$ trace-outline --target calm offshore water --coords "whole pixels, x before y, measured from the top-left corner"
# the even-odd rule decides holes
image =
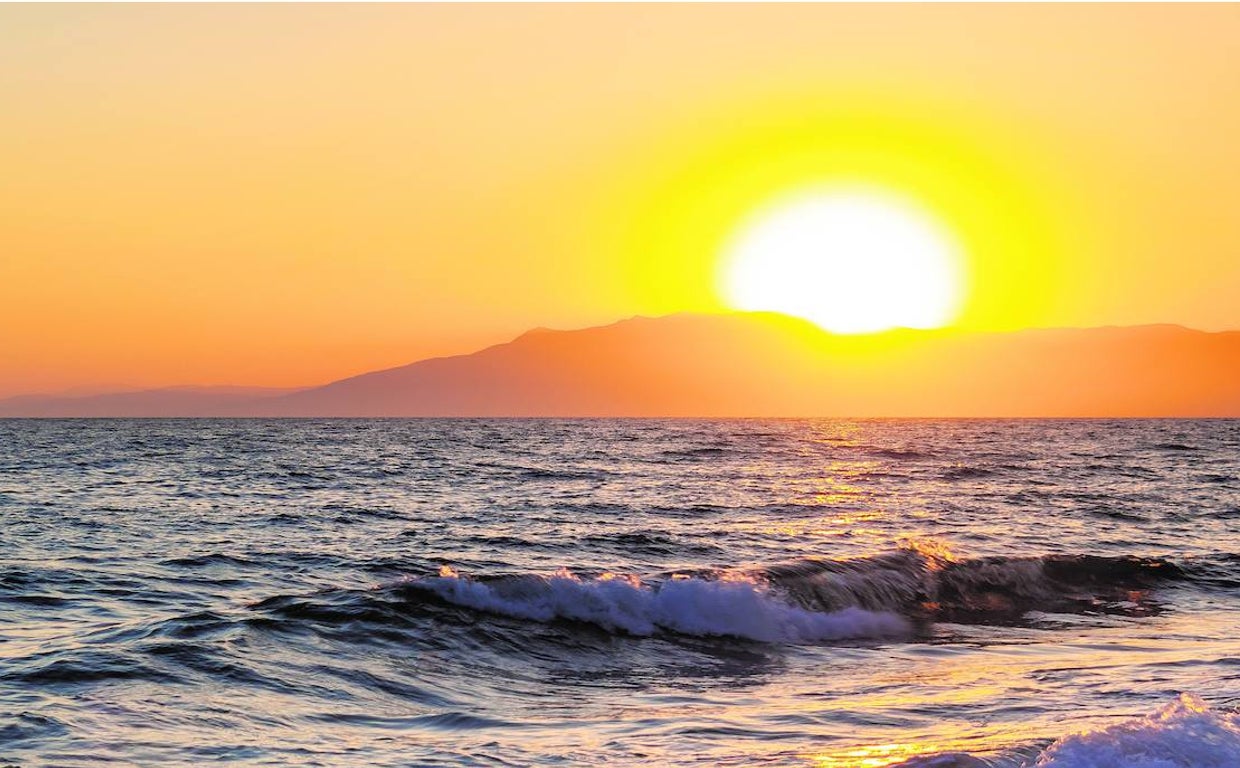
[[[1163,768],[1240,766],[1240,433],[1238,421],[148,420],[0,421],[0,764],[37,765],[587,765],[1020,766]]]

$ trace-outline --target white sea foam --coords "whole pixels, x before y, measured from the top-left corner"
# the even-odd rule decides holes
[[[1069,736],[1061,739],[1045,750],[1034,765],[1038,768],[1237,768],[1240,764],[1240,715],[1211,711],[1197,696],[1182,694],[1179,699],[1150,716],[1129,721],[1104,729]]]
[[[907,622],[896,614],[852,608],[826,613],[806,610],[785,603],[759,583],[746,580],[709,580],[681,577],[650,586],[631,576],[606,575],[593,579],[583,579],[564,570],[547,577],[525,577],[489,582],[474,581],[446,567],[437,577],[416,580],[410,585],[430,590],[449,602],[492,613],[544,622],[559,619],[577,620],[643,637],[667,630],[687,635],[732,636],[767,642],[798,642],[901,635],[909,630]]]

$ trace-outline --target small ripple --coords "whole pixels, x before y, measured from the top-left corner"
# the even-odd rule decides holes
[[[421,730],[425,729],[455,731],[467,731],[500,728],[511,728],[522,727],[517,722],[477,716],[463,712],[451,712],[402,717],[387,717],[367,714],[349,713],[329,713],[312,714],[306,718],[312,722],[329,723],[343,723],[373,728],[396,730]]]
[[[77,649],[69,651],[56,652],[51,657],[25,663],[18,661],[15,667],[0,675],[0,678],[14,680],[33,685],[51,685],[82,686],[107,680],[140,680],[165,684],[183,683],[182,679],[163,670],[144,663],[136,658],[132,654],[92,649]]]
[[[24,740],[53,738],[69,734],[69,728],[65,723],[50,716],[26,711],[11,715],[0,715],[0,744],[7,744]]]

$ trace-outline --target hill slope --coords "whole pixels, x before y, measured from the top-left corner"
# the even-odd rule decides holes
[[[1240,332],[1208,333],[1171,325],[1043,330],[960,335],[923,331],[896,331],[872,337],[833,336],[805,322],[770,313],[634,318],[606,326],[569,331],[537,330],[472,354],[431,359],[337,381],[321,387],[261,397],[230,396],[192,402],[153,392],[69,400],[40,399],[35,403],[0,402],[0,415],[500,416],[937,416],[1010,417],[1240,416]]]

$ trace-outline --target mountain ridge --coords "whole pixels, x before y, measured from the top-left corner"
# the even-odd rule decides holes
[[[559,416],[984,417],[1155,417],[1240,416],[1240,331],[1203,332],[1172,324],[975,332],[905,329],[864,336],[832,335],[803,320],[773,313],[677,314],[656,317],[636,316],[600,326],[566,330],[536,328],[471,353],[429,358],[295,390],[263,390],[259,396],[217,388],[167,388],[82,397],[24,396],[0,400],[0,417],[172,416],[252,416],[275,417]]]

